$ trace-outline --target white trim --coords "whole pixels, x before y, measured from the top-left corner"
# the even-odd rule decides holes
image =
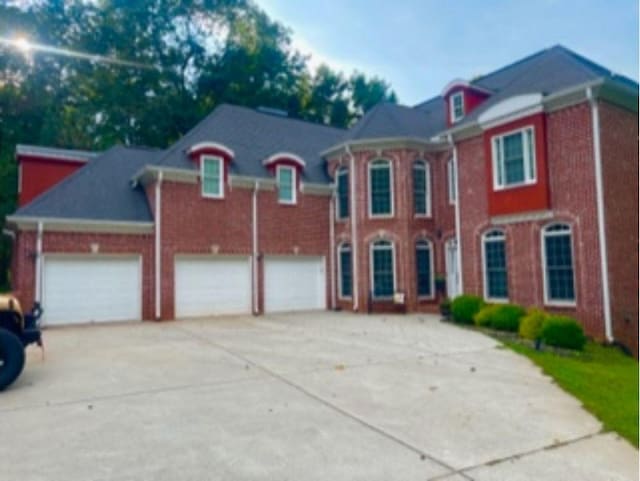
[[[272,155],[262,161],[264,166],[268,166],[279,161],[292,161],[298,165],[303,168],[306,166],[306,162],[299,156],[295,154],[287,152],[282,151]]]
[[[253,290],[252,294],[253,312],[255,316],[259,313],[258,281],[258,244],[259,240],[258,231],[258,201],[257,197],[258,195],[259,183],[256,181],[254,185],[254,189],[252,195],[252,254],[251,258],[252,290]]]
[[[416,283],[416,297],[420,300],[431,300],[435,299],[435,281],[434,258],[434,245],[432,241],[426,238],[420,238],[415,242],[414,249],[414,254],[416,261],[415,265]],[[430,295],[419,294],[418,290],[418,282],[417,276],[418,272],[417,259],[417,251],[420,250],[429,250],[430,278]],[[422,244],[422,248],[418,246]]]
[[[387,137],[385,138],[365,139],[351,140],[337,144],[321,152],[319,156],[325,157],[338,152],[343,149],[348,152],[351,152],[351,147],[361,148],[359,150],[368,151],[375,147],[384,148],[411,148],[423,150],[428,152],[440,150],[447,145],[438,138],[425,139],[414,137]]]
[[[493,303],[509,303],[509,297],[503,298],[493,297],[489,296],[488,287],[489,285],[486,261],[486,242],[503,242],[505,251],[505,269],[507,277],[506,281],[507,283],[507,292],[509,291],[508,286],[508,265],[506,257],[507,253],[506,234],[502,229],[490,229],[483,233],[481,237],[481,252],[482,262],[483,284],[483,296],[485,301]],[[489,234],[496,233],[494,232],[499,232],[502,236],[492,238],[488,237]]]
[[[463,118],[466,115],[464,101],[465,99],[464,90],[462,90],[457,92],[453,93],[449,96],[449,106],[450,122],[454,123]],[[462,113],[458,116],[456,115],[455,108],[455,102],[458,97],[461,101]]]
[[[201,190],[201,196],[205,198],[220,199],[225,198],[224,188],[225,166],[224,159],[220,156],[208,154],[204,154],[200,156],[200,168]],[[217,162],[219,167],[218,178],[218,193],[209,193],[205,192],[205,164],[209,161],[213,161]]]
[[[455,227],[457,247],[457,279],[458,283],[457,288],[458,294],[462,294],[464,286],[463,281],[462,258],[462,248],[461,225],[460,189],[459,191],[460,182],[459,175],[457,146],[453,142],[452,136],[449,134],[449,141],[452,146],[452,155],[453,169],[455,181],[454,185],[455,185],[456,198],[455,205]]]
[[[349,219],[349,214],[343,217],[340,216],[340,199],[339,184],[341,176],[347,176],[347,182],[349,182],[349,169],[344,166],[340,166],[336,171],[335,180],[335,193],[336,191],[335,200],[335,204],[336,212],[335,219],[338,221],[343,221]],[[350,202],[350,193],[349,184],[347,184],[347,204],[351,203]]]
[[[396,283],[397,275],[396,268],[397,270],[395,251],[395,243],[391,240],[382,238],[378,238],[371,241],[369,245],[369,268],[370,274],[371,296],[372,300],[378,301],[391,300],[393,299],[393,295],[396,291]],[[390,244],[392,259],[392,275],[393,285],[392,294],[389,296],[375,296],[375,279],[374,258],[373,253],[375,249],[375,244],[378,242],[385,242]]]
[[[368,186],[368,190],[367,195],[368,199],[368,217],[372,219],[388,219],[394,217],[394,198],[395,194],[394,189],[394,165],[392,160],[384,158],[375,158],[367,162]],[[382,162],[387,162],[389,171],[390,197],[390,213],[380,214],[373,214],[372,212],[373,204],[372,199],[371,176],[372,164],[383,161]],[[377,167],[381,169],[383,167]]]
[[[500,215],[491,217],[490,222],[496,225],[503,225],[534,221],[547,220],[553,218],[554,213],[550,210],[545,210],[541,211],[537,211]]]
[[[545,306],[566,307],[576,307],[577,303],[578,291],[576,282],[575,261],[573,242],[573,230],[572,226],[565,222],[561,221],[553,221],[543,226],[540,232],[540,238],[543,280],[543,297]],[[574,297],[574,301],[555,300],[549,298],[547,278],[547,264],[545,244],[545,237],[560,236],[569,234],[571,255]],[[555,225],[561,225],[568,228],[568,230],[557,232],[547,233],[546,230],[550,227]]]
[[[231,158],[235,157],[235,154],[233,150],[219,143],[208,141],[203,141],[205,142],[200,142],[190,147],[187,152],[190,154],[206,149],[211,149],[218,150],[222,152]]]
[[[63,231],[96,232],[131,233],[146,233],[153,232],[154,222],[117,221],[109,220],[79,219],[66,218],[42,217],[6,216],[7,224],[14,224],[18,229],[25,230],[37,229],[38,222],[44,224],[49,231]]]
[[[452,90],[457,87],[460,87],[484,93],[490,94],[494,93],[489,90],[479,86],[471,84],[470,82],[464,79],[460,78],[456,78],[451,81],[443,88],[441,92],[441,96],[444,97]]]
[[[415,218],[432,218],[432,199],[431,190],[432,192],[431,183],[431,170],[430,163],[424,159],[416,159],[412,165],[412,172],[413,180],[412,184],[413,190],[413,213]],[[415,196],[415,171],[416,165],[422,164],[425,188],[425,213],[416,213]]]
[[[335,205],[335,201],[333,196],[329,201],[329,250],[330,255],[329,258],[330,264],[329,269],[331,297],[331,309],[336,309],[336,290],[335,267],[336,262],[334,249],[335,243],[335,228],[334,221],[335,211],[334,213]]]
[[[161,319],[161,272],[162,266],[161,237],[161,216],[162,212],[161,205],[161,189],[163,178],[163,173],[160,172],[157,180],[155,192],[155,315],[156,319]]]
[[[457,201],[457,180],[455,174],[455,170],[454,161],[451,157],[447,162],[447,179],[448,195],[448,199],[449,205],[455,205]]]
[[[352,265],[352,280],[353,310],[358,312],[359,304],[359,287],[358,264],[358,248],[357,225],[357,209],[356,188],[356,179],[355,158],[348,144],[346,144],[345,149],[350,159],[350,193],[349,191],[351,206],[350,210],[351,224]]]
[[[455,258],[453,262],[458,263],[458,257],[457,253],[459,248],[456,238],[452,237],[445,241],[444,245],[445,255],[445,264],[446,278],[447,286],[446,284],[447,297],[452,299],[462,293],[458,289],[459,283],[458,279],[460,275],[460,266],[455,266],[456,279],[451,280],[452,268],[454,267],[450,258],[450,251],[456,248],[455,254]]]
[[[351,288],[352,294],[351,296],[346,296],[343,294],[342,261],[341,257],[343,248],[347,247],[351,257],[351,266],[353,266],[353,251],[352,244],[347,241],[339,243],[336,250],[337,254],[338,293],[338,299],[345,301],[352,300],[353,296],[353,275],[352,278],[352,284]]]
[[[500,191],[537,184],[536,147],[535,127],[531,124],[492,136],[490,140],[492,160],[493,176],[493,187],[494,191]],[[504,162],[504,138],[519,133],[522,141],[522,148],[524,181],[516,183],[506,184],[506,171]],[[503,182],[500,184],[498,162],[502,163]],[[496,149],[496,140],[501,146],[502,158],[499,158]],[[531,131],[531,153],[528,147],[528,132]],[[533,176],[530,176],[531,172]]]
[[[297,171],[294,167],[286,165],[277,165],[276,170],[278,203],[288,205],[295,205],[297,202]],[[292,198],[289,200],[280,198],[280,179],[282,170],[291,170],[291,188]]]
[[[35,271],[35,302],[39,302],[42,303],[42,282],[43,250],[43,233],[44,227],[43,222],[38,222],[37,225],[36,248]]]
[[[598,104],[593,95],[592,88],[588,87],[586,94],[591,106],[593,138],[593,143],[596,189],[597,216],[598,226],[598,235],[600,247],[600,261],[602,284],[602,289],[603,307],[605,322],[605,334],[607,341],[612,342],[614,339],[612,325],[609,284],[608,259],[605,212],[604,199],[604,192],[600,135],[600,124]]]

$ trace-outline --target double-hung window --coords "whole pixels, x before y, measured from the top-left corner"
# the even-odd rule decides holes
[[[508,281],[506,255],[506,245],[504,232],[496,229],[486,233],[482,238],[483,265],[484,275],[484,293],[485,299],[492,301],[508,301]]]
[[[418,216],[424,216],[429,217],[431,213],[430,176],[429,163],[420,160],[413,163],[413,188],[414,214]]]
[[[343,167],[338,170],[336,175],[337,191],[337,219],[345,219],[349,217],[349,173],[347,168]]]
[[[371,244],[370,257],[373,299],[392,299],[395,288],[395,278],[394,253],[393,244],[389,241],[383,240],[379,240]]]
[[[528,127],[517,131],[502,135],[496,136],[492,138],[492,149],[493,163],[494,185],[494,189],[502,189],[514,186],[536,183],[536,172],[535,143],[533,127]]]
[[[223,181],[224,177],[224,163],[221,157],[207,156],[202,156],[201,161],[201,192],[203,197],[220,198],[224,197]]]
[[[369,212],[371,217],[387,217],[393,215],[393,188],[392,165],[390,161],[381,159],[370,162],[368,170],[369,176]]]
[[[545,302],[551,304],[565,304],[574,305],[576,300],[574,282],[574,274],[572,248],[572,236],[571,227],[565,224],[552,224],[542,230],[542,252],[545,283],[544,289],[545,295]]]
[[[341,244],[338,250],[339,285],[339,298],[350,298],[352,295],[352,259],[351,246],[348,244]]]
[[[278,200],[282,204],[296,204],[296,171],[294,167],[282,165],[278,165],[277,170]]]
[[[464,92],[457,92],[453,94],[449,97],[450,105],[450,116],[451,124],[463,118],[465,114],[464,109]]]
[[[433,297],[434,292],[433,259],[433,252],[431,243],[425,240],[421,240],[416,243],[416,258],[417,292],[418,297]]]

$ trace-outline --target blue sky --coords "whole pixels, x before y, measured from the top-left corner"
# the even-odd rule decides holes
[[[453,78],[471,78],[491,71],[537,51],[560,43],[616,72],[638,80],[638,0],[529,0],[525,1],[487,0],[394,0],[255,0],[269,15],[290,28],[294,45],[298,50],[312,55],[311,66],[324,62],[347,73],[355,69],[380,76],[389,81],[403,103],[412,105],[438,93]]]

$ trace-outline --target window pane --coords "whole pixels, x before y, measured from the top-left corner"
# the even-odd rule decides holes
[[[373,215],[386,214],[391,214],[390,166],[388,164],[383,166],[372,166],[370,171],[371,181],[371,211]]]
[[[374,297],[392,297],[393,293],[393,265],[392,252],[391,248],[374,248],[372,258],[373,256],[374,286]]]
[[[426,178],[426,169],[424,164],[418,163],[414,164],[413,173],[414,201],[414,214],[427,214],[427,196],[426,191],[427,187]]]
[[[571,238],[570,234],[561,234],[559,235],[547,235],[544,240],[547,275],[547,295],[550,300],[574,301],[575,297],[571,248]]]
[[[523,137],[520,132],[518,133],[503,137],[503,147],[504,169],[506,179],[505,184],[510,184],[524,182],[525,178],[523,144]]]
[[[535,177],[535,160],[533,140],[533,129],[527,129],[526,134],[527,139],[528,159],[529,159],[528,172],[529,180],[533,180]]]
[[[347,172],[339,173],[337,180],[338,208],[338,218],[347,218],[349,215],[349,176]]]
[[[486,293],[489,298],[502,299],[508,298],[508,285],[505,242],[503,239],[493,240],[485,240],[485,257]]]
[[[340,281],[340,295],[343,297],[352,297],[352,276],[351,257],[351,253],[350,249],[344,248],[340,250],[340,272],[341,276]]]
[[[496,138],[494,141],[495,163],[494,167],[497,171],[496,176],[498,185],[504,185],[503,162],[502,147],[502,143],[500,138]]]
[[[416,260],[417,282],[417,292],[419,296],[432,296],[431,263],[431,248],[425,245],[426,246],[420,246],[416,248]]]
[[[220,195],[220,189],[221,161],[218,159],[203,159],[203,176],[202,180],[204,193],[210,195]]]
[[[289,202],[293,200],[293,185],[292,187],[293,176],[292,169],[288,168],[281,168],[279,171],[278,185],[279,189],[279,200]]]

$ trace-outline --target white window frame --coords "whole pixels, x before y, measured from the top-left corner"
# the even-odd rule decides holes
[[[505,232],[499,229],[491,229],[484,233],[481,238],[482,248],[481,247],[482,261],[483,283],[483,294],[485,301],[493,303],[509,303],[509,297],[501,298],[493,297],[489,296],[488,287],[489,284],[486,260],[486,242],[495,242],[500,241],[504,242],[505,248],[505,261],[507,273],[507,292],[509,292],[508,280],[509,276],[508,271],[508,263],[506,257],[507,251],[506,236]],[[494,234],[496,233],[500,233],[502,237],[489,237],[490,234]]]
[[[430,163],[423,159],[418,159],[412,165],[412,182],[414,205],[414,216],[418,218],[432,218],[432,213],[431,174]],[[415,210],[415,177],[414,177],[416,165],[422,165],[425,184],[425,213],[416,213]]]
[[[353,250],[350,243],[344,242],[338,245],[337,252],[337,256],[338,260],[337,264],[338,270],[338,298],[341,300],[351,300],[353,295],[347,296],[343,294],[342,262],[341,255],[343,250],[348,250],[351,255],[351,266],[352,276],[351,280],[352,284],[352,294],[353,292],[353,264],[354,266],[353,257]]]
[[[553,222],[544,226],[541,230],[540,238],[543,280],[544,306],[567,307],[576,307],[578,295],[578,287],[576,283],[575,256],[573,241],[573,227],[565,222]],[[574,297],[574,301],[558,300],[550,299],[547,278],[547,264],[545,244],[546,237],[559,236],[569,234],[572,266]],[[548,232],[548,228],[559,225],[567,228],[566,230],[554,232]]]
[[[416,295],[419,300],[431,300],[435,299],[435,281],[434,258],[434,245],[432,241],[424,238],[419,238],[414,245],[416,263],[415,263],[416,273],[415,271],[416,279]],[[418,291],[417,253],[418,249],[427,250],[429,251],[430,272],[430,295],[419,294]]]
[[[447,163],[447,169],[448,199],[450,205],[455,205],[457,201],[457,175],[453,159],[449,159]]]
[[[223,158],[219,156],[209,155],[202,155],[200,161],[201,190],[201,197],[219,199],[224,198],[224,190],[225,164]],[[209,161],[217,162],[219,166],[218,193],[211,193],[205,192],[205,163]]]
[[[497,135],[491,137],[492,166],[493,168],[493,186],[495,191],[510,189],[529,185],[533,185],[537,182],[536,147],[535,129],[533,125],[529,125]],[[504,138],[518,133],[522,136],[523,156],[523,167],[525,176],[525,180],[521,182],[509,184],[505,184],[506,174],[504,163],[504,156],[499,160],[499,153],[496,148],[496,142],[500,142],[500,151],[504,153]],[[531,151],[529,151],[527,137],[527,132],[531,132]],[[499,170],[503,171],[503,182],[500,184],[499,174]],[[498,168],[498,162],[502,162],[501,169]]]
[[[369,246],[369,260],[370,282],[372,300],[393,300],[393,295],[396,291],[397,273],[397,267],[395,251],[395,244],[393,241],[385,239],[374,239]],[[389,243],[392,257],[393,292],[391,296],[376,296],[375,292],[374,257],[373,254],[376,247],[376,243],[381,242],[381,241]]]
[[[297,202],[297,173],[296,168],[288,165],[279,165],[276,167],[277,189],[278,202],[281,204],[290,205],[295,205]],[[291,184],[292,199],[289,200],[280,198],[280,192],[281,172],[284,170],[291,170],[291,178],[292,186]]]
[[[336,220],[343,221],[349,219],[350,212],[345,216],[340,216],[340,201],[338,188],[340,176],[347,176],[347,185],[348,207],[350,211],[351,194],[350,189],[349,168],[343,166],[338,168],[336,172],[336,200],[335,198],[336,206]]]
[[[464,95],[464,91],[460,91],[454,93],[450,95],[449,100],[450,119],[451,123],[455,123],[457,121],[461,119],[465,116]],[[461,107],[462,111],[460,115],[456,115],[455,108],[455,101],[458,97],[461,103]]]
[[[395,197],[393,163],[391,160],[384,158],[377,158],[368,162],[367,170],[368,176],[368,217],[374,219],[378,219],[393,218],[395,213],[394,198]],[[386,214],[373,214],[372,211],[373,205],[371,177],[371,171],[374,169],[378,169],[383,167],[375,167],[374,164],[381,161],[386,162],[389,170],[390,194],[390,213]]]

